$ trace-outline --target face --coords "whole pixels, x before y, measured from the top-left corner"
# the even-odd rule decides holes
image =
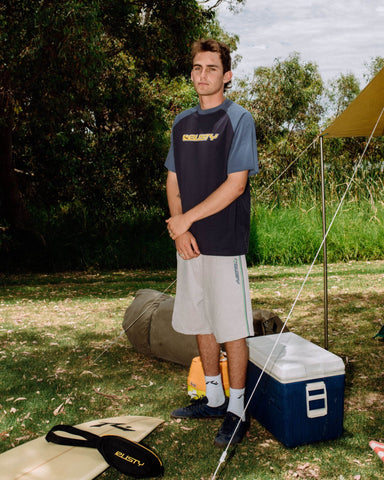
[[[232,77],[232,72],[223,73],[223,66],[219,54],[215,52],[201,52],[196,54],[193,60],[193,65],[191,75],[192,81],[196,90],[199,95],[223,95],[224,84],[230,81]]]

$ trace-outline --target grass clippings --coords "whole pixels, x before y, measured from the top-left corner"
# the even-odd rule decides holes
[[[180,421],[169,418],[170,411],[188,402],[187,391],[188,368],[136,353],[121,328],[124,313],[139,289],[149,287],[163,292],[170,284],[169,293],[175,294],[174,271],[121,271],[104,273],[70,273],[50,275],[18,275],[0,277],[0,452],[47,433],[55,423],[77,424],[96,418],[124,415],[148,415],[163,418],[165,422],[143,442],[158,452],[165,463],[165,479],[180,480],[209,480],[218,465],[222,451],[213,447],[213,438],[222,421]],[[217,477],[223,480],[278,479],[365,480],[382,478],[384,465],[367,443],[371,440],[384,441],[383,340],[373,338],[383,325],[384,261],[329,264],[329,325],[328,330],[329,350],[343,358],[346,369],[344,431],[341,438],[287,449],[254,419],[247,439],[230,452]],[[285,320],[309,267],[278,267],[260,266],[249,269],[250,285],[253,307],[271,310]],[[289,321],[290,330],[319,345],[324,346],[323,297],[323,274],[321,266],[315,266]],[[115,470],[109,469],[99,478],[113,480],[125,478]]]

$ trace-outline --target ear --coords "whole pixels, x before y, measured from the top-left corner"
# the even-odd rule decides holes
[[[225,72],[223,79],[224,81],[224,83],[228,83],[230,80],[231,82],[231,80],[233,76],[233,72],[232,71],[229,71]]]

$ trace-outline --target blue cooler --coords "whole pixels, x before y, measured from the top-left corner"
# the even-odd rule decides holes
[[[338,438],[343,433],[343,414],[345,367],[341,358],[291,332],[282,334],[255,391],[252,395],[255,386],[275,344],[278,334],[248,338],[249,358],[246,391],[246,403],[251,398],[247,411],[287,447]]]

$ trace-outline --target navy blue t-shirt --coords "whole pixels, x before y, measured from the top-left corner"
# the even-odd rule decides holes
[[[220,106],[203,111],[199,106],[186,110],[176,117],[172,129],[171,146],[164,166],[176,173],[184,213],[204,200],[226,180],[228,174],[246,170],[252,175],[258,173],[258,163],[255,124],[250,113],[242,107],[227,99]],[[250,191],[248,183],[244,193],[224,209],[217,213],[196,222],[190,228],[191,233],[195,236],[201,253],[207,255],[231,256],[245,254],[248,250],[250,218]]]

